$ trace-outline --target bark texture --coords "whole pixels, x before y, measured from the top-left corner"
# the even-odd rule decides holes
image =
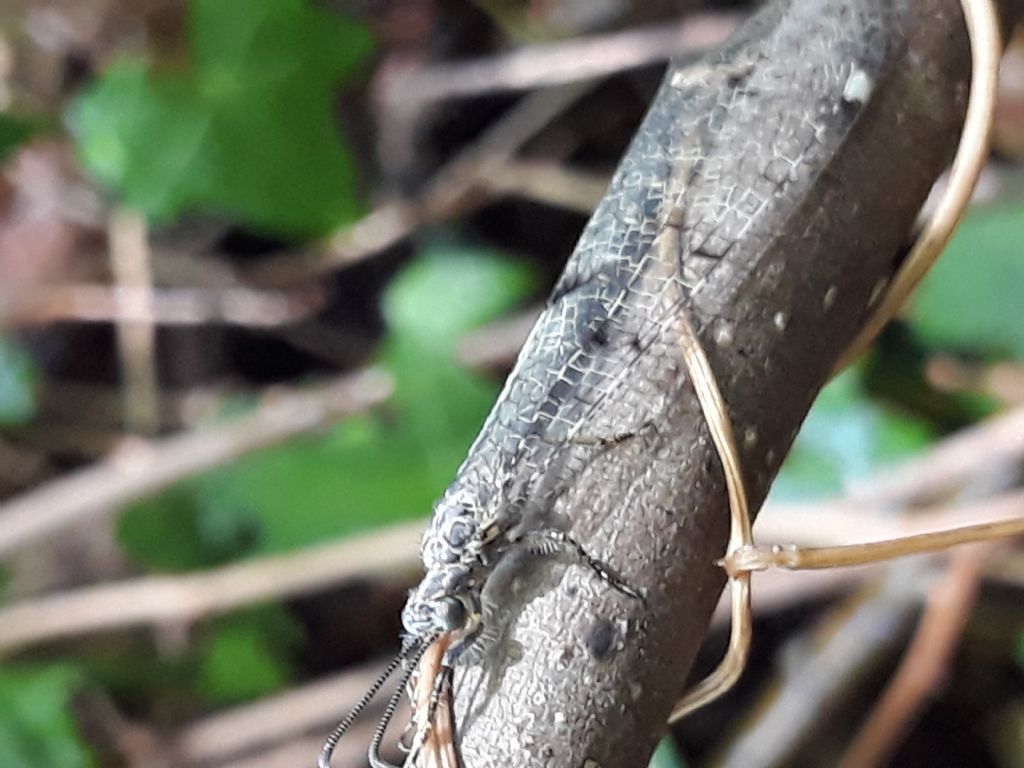
[[[730,408],[752,504],[759,506],[811,403],[892,274],[917,212],[955,148],[967,94],[970,56],[957,0],[787,0],[766,7],[719,51],[693,66],[672,66],[615,179],[585,232],[552,302],[598,277],[601,249],[649,246],[665,207],[682,199],[681,240],[671,267],[680,280],[683,304],[702,340]],[[617,593],[584,568],[535,564],[540,576],[519,563],[500,594],[505,625],[501,643],[478,665],[459,666],[456,681],[457,722],[465,768],[633,768],[647,764],[700,643],[725,580],[713,562],[725,552],[729,515],[721,469],[691,388],[678,366],[671,376],[651,377],[659,418],[651,433],[592,456],[558,500],[558,515],[591,553],[613,565],[629,583],[647,591],[646,605]],[[671,350],[671,331],[659,341]]]

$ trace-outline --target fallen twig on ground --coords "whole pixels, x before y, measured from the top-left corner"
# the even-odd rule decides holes
[[[985,555],[992,546],[976,546],[959,550],[951,556],[945,575],[929,589],[924,614],[896,672],[884,693],[847,750],[840,764],[840,768],[871,768],[885,763],[898,745],[900,739],[913,725],[929,698],[938,688],[957,648],[977,597]]]
[[[512,51],[474,60],[439,63],[408,72],[390,82],[385,98],[392,103],[407,105],[413,102],[419,110],[428,103],[441,100],[547,87],[596,78],[664,61],[676,54],[698,52],[721,42],[736,26],[739,17],[734,14],[707,13],[688,15],[684,20],[643,29],[633,29],[523,47]]]
[[[119,322],[116,326],[116,338],[122,385],[122,418],[125,427],[133,434],[154,435],[159,430],[159,386],[156,358],[156,333],[153,323],[141,320],[136,322]],[[153,316],[153,283],[148,240],[148,230],[144,217],[139,213],[120,208],[111,215],[108,232],[111,271],[118,287],[128,289],[116,293],[117,313],[124,318],[132,316],[146,318]]]
[[[21,294],[0,296],[0,323],[8,327],[62,322],[179,325],[228,324],[255,327],[271,327],[298,321],[323,306],[323,296],[319,292],[307,291],[297,294],[262,291],[239,287],[219,289],[201,288],[154,288],[147,303],[143,301],[142,289],[123,286],[80,284],[76,285],[55,285]]]
[[[287,739],[304,735],[314,729],[326,731],[339,715],[356,702],[382,670],[383,664],[371,663],[258,701],[205,717],[181,729],[169,744],[169,750],[178,765],[206,764],[234,758],[238,755],[280,743]],[[294,765],[310,763],[311,757],[318,753],[324,739],[320,737]],[[351,739],[352,744],[359,747],[361,757],[365,759],[365,745],[367,740]]]
[[[111,513],[124,503],[164,488],[178,480],[225,463],[239,456],[321,427],[335,419],[367,409],[387,398],[391,390],[390,378],[377,370],[368,370],[339,380],[323,387],[268,396],[263,404],[245,415],[217,424],[157,440],[127,442],[117,453],[106,460],[56,479],[0,505],[0,557],[85,518]]]
[[[0,609],[0,651],[10,651],[29,644],[86,633],[134,626],[192,622],[249,604],[310,593],[355,578],[381,577],[415,569],[423,524],[419,521],[286,554],[236,563],[209,570],[170,576],[155,576],[83,588],[16,603]]]

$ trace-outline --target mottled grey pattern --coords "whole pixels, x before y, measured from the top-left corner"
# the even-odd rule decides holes
[[[718,52],[693,65],[673,65],[608,190],[586,229],[483,429],[436,511],[422,550],[427,576],[406,607],[407,630],[421,635],[452,628],[451,614],[430,623],[431,608],[456,594],[467,609],[463,627],[489,651],[479,666],[457,661],[456,712],[467,764],[528,766],[633,765],[627,745],[601,738],[606,730],[649,732],[651,712],[666,712],[681,683],[642,666],[650,657],[670,669],[673,651],[691,658],[695,647],[679,648],[679,616],[709,615],[720,581],[711,557],[685,562],[686,540],[724,541],[728,518],[721,477],[684,369],[676,320],[685,311],[708,352],[731,413],[753,502],[760,501],[812,398],[867,307],[872,286],[886,271],[930,180],[878,162],[884,143],[905,141],[892,121],[949,121],[956,102],[905,61],[909,8],[944,9],[943,0],[782,0],[767,7]],[[616,594],[588,568],[557,568],[529,554],[538,531],[565,531],[648,596],[647,604]],[[922,154],[933,172],[943,163],[944,144]],[[735,394],[767,392],[774,394],[772,409]],[[554,697],[537,680],[558,679],[570,692]],[[871,200],[850,198],[877,180],[884,186]],[[862,120],[874,108],[889,122]]]
[[[771,220],[772,208],[790,203],[808,181],[799,171],[820,161],[849,128],[863,102],[843,99],[845,84],[854,76],[861,87],[874,81],[889,51],[878,46],[875,60],[848,58],[840,71],[818,71],[823,56],[809,49],[844,45],[844,37],[864,40],[863,29],[807,26],[779,30],[779,20],[788,3],[777,3],[752,20],[733,41],[692,67],[671,66],[654,103],[589,223],[529,338],[493,410],[452,485],[437,506],[422,548],[428,576],[407,607],[407,631],[423,631],[431,603],[446,595],[447,569],[457,569],[455,583],[486,592],[489,571],[532,530],[572,528],[572,521],[557,517],[558,501],[596,458],[632,440],[649,440],[670,425],[665,409],[677,406],[684,375],[675,320],[720,266],[733,281],[727,257],[737,242],[756,243],[772,236],[759,222]],[[788,113],[796,90],[821,93],[818,114]],[[705,317],[693,319],[699,329]]]

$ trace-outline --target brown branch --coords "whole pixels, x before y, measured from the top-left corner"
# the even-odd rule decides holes
[[[709,356],[738,434],[743,435],[742,462],[752,503],[759,505],[814,396],[870,311],[878,286],[887,284],[918,210],[957,143],[969,62],[962,19],[955,0],[793,0],[769,5],[717,54],[692,67],[673,65],[605,198],[588,226],[549,318],[553,326],[559,309],[579,323],[603,318],[595,307],[599,277],[614,282],[622,265],[645,264],[638,278],[655,293],[663,268],[686,287],[683,304]],[[726,549],[728,511],[718,459],[690,386],[679,387],[678,371],[659,368],[678,340],[663,332],[630,380],[629,395],[598,412],[612,428],[649,415],[640,392],[659,399],[650,433],[596,459],[579,457],[586,471],[567,482],[556,509],[590,553],[607,560],[648,599],[643,607],[602,586],[583,568],[537,568],[532,589],[525,576],[502,597],[499,627],[505,639],[482,666],[460,668],[455,700],[464,762],[474,768],[595,764],[615,768],[644,764],[654,748],[713,611],[724,578],[714,564]],[[667,264],[647,250],[668,193],[678,179],[682,192],[679,254]],[[611,354],[634,341],[612,321]]]
[[[393,201],[382,205],[362,219],[336,233],[323,246],[298,253],[287,253],[265,259],[246,272],[245,278],[257,284],[284,284],[304,281],[330,271],[350,266],[400,242],[419,228],[446,220],[479,206],[493,198],[480,183],[481,178],[496,172],[513,157],[520,147],[585,93],[591,87],[585,83],[568,85],[527,95],[504,115],[471,145],[440,169],[414,201]]]
[[[231,324],[252,327],[273,327],[301,320],[323,306],[323,294],[313,291],[291,294],[232,287],[221,289],[198,288],[142,289],[120,286],[76,284],[51,286],[16,295],[0,295],[0,324],[9,327],[61,322],[175,325]]]
[[[811,648],[785,667],[754,708],[748,720],[738,724],[737,733],[720,751],[714,764],[720,768],[785,765],[792,762],[793,754],[821,721],[822,713],[833,710],[836,701],[880,663],[881,658],[898,640],[900,627],[909,624],[920,601],[920,591],[912,586],[920,577],[918,564],[890,566],[885,578],[868,584],[830,612],[802,642]]]
[[[313,548],[177,576],[154,576],[82,588],[0,607],[0,651],[9,651],[51,640],[142,625],[188,623],[253,603],[314,592],[352,580],[414,570],[422,523],[416,522]],[[858,539],[873,541],[975,523],[995,521],[1021,515],[1024,505],[1024,491],[1014,491],[988,499],[926,510],[912,516],[893,519],[884,508],[853,513],[843,502],[767,511],[759,522],[758,533],[765,540],[811,546],[836,545]],[[774,571],[757,575],[755,611],[769,613],[823,591],[849,587],[866,577],[864,568],[796,574]],[[813,514],[817,523],[809,527],[805,521]]]
[[[386,101],[407,107],[411,102],[420,109],[429,102],[491,94],[506,91],[528,90],[593,79],[661,62],[681,53],[701,51],[719,43],[735,28],[738,19],[734,14],[693,14],[682,21],[644,29],[627,30],[526,47],[476,60],[436,64],[405,73],[388,84],[384,97]]]
[[[373,370],[340,379],[328,386],[290,393],[270,393],[259,407],[244,415],[219,424],[157,440],[128,442],[111,458],[59,478],[0,505],[0,558],[73,523],[112,513],[122,504],[162,489],[181,479],[223,464],[244,454],[321,427],[337,418],[364,410],[383,401],[390,394],[390,380],[381,373]]]
[[[869,481],[854,484],[848,492],[851,504],[869,507],[884,505],[900,506],[913,502],[925,502],[952,493],[967,477],[981,475],[985,470],[1001,472],[1024,459],[1024,408],[1018,408],[968,428],[946,440],[920,457],[903,463],[891,472],[872,477]]]
[[[233,759],[242,754],[268,748],[281,742],[317,730],[325,730],[337,720],[337,712],[352,706],[384,669],[382,664],[373,663],[245,705],[206,717],[185,727],[177,733],[168,746],[168,751],[174,758],[174,765],[208,764]],[[322,736],[294,765],[311,764],[310,756],[317,753],[323,741]],[[347,746],[356,748],[360,759],[365,759],[365,741],[361,747],[354,736]],[[338,761],[339,765],[352,763],[352,759]],[[272,752],[263,759],[271,760]]]
[[[295,552],[238,563],[210,570],[171,576],[154,576],[74,590],[0,607],[0,652],[14,650],[35,643],[94,632],[138,626],[171,623],[188,624],[208,616],[221,614],[247,604],[311,593],[353,579],[415,571],[422,526],[419,522]]]
[[[151,322],[118,323],[116,336],[122,383],[123,422],[130,432],[151,436],[159,429],[159,385],[156,364],[156,332]],[[116,294],[119,312],[123,316],[151,317],[153,284],[146,221],[140,213],[123,209],[113,212],[108,229],[111,270],[118,287],[127,289]]]
[[[985,554],[993,547],[979,546],[960,550],[953,554],[944,576],[929,590],[924,614],[912,641],[905,651],[902,661],[886,690],[842,758],[839,768],[871,768],[885,763],[898,745],[900,737],[908,731],[927,703],[928,697],[937,690],[957,648],[976,600]]]
[[[480,184],[497,197],[520,197],[544,204],[588,215],[594,210],[610,180],[606,175],[570,169],[550,162],[532,161],[507,161],[498,172],[480,179]]]

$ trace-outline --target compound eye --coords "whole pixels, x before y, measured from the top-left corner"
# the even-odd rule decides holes
[[[439,600],[437,605],[439,622],[447,632],[460,628],[465,625],[466,617],[466,610],[464,604],[459,599],[452,597],[449,597]]]

